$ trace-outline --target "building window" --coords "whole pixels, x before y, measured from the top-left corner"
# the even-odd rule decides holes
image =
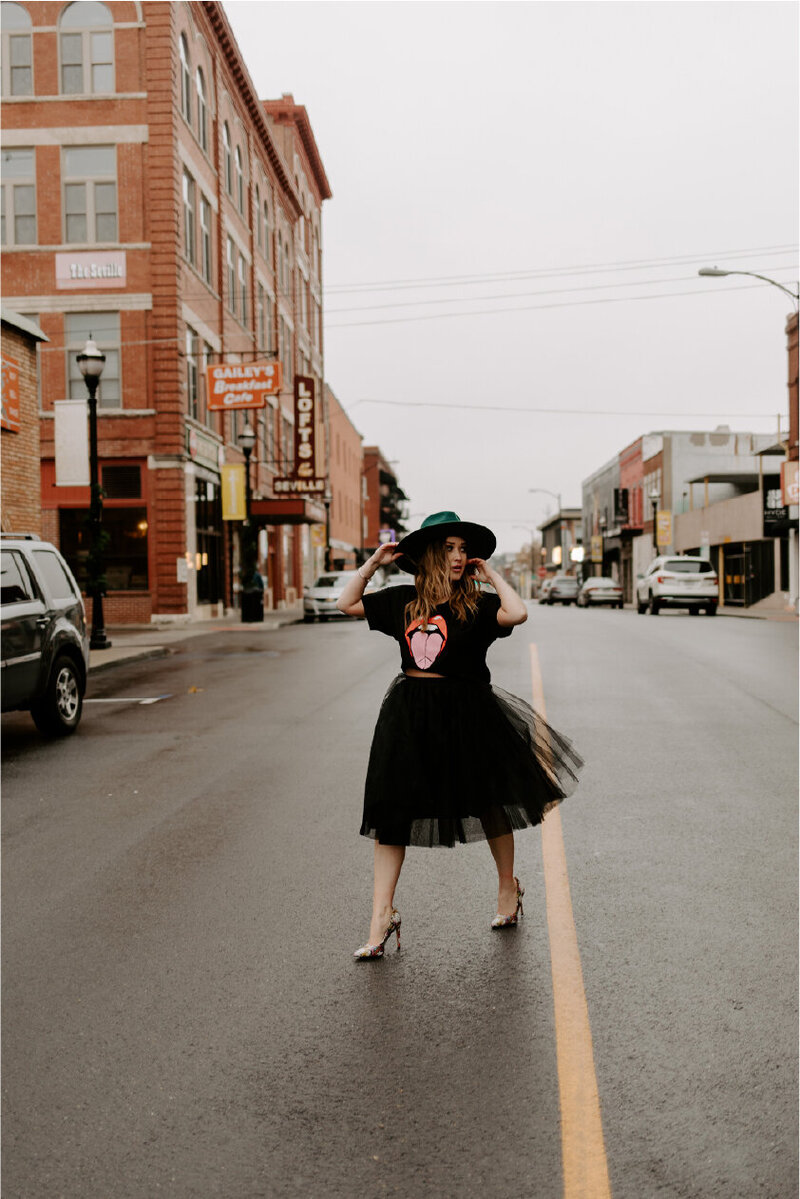
[[[187,123],[191,126],[192,120],[192,110],[191,95],[192,91],[191,78],[192,73],[187,40],[184,34],[181,34],[179,39],[181,111]]]
[[[207,96],[203,71],[198,67],[196,74],[197,118],[197,136],[203,150],[207,152],[208,148]]]
[[[291,387],[293,383],[293,377],[291,345],[291,332],[288,325],[282,316],[279,325],[279,342],[280,360],[282,364],[284,382],[287,386]]]
[[[265,256],[268,262],[271,262],[272,253],[271,240],[271,229],[270,214],[268,200],[265,199],[263,205],[263,220]]]
[[[282,434],[281,449],[283,470],[286,472],[290,471],[293,465],[291,457],[293,437],[293,427],[289,420],[284,416],[282,419]]]
[[[239,145],[235,149],[236,192],[236,200],[239,211],[243,216],[244,212],[244,181],[241,151]]]
[[[65,243],[78,243],[117,242],[117,226],[116,149],[112,146],[77,146],[64,148],[62,170],[64,182]]]
[[[106,575],[109,590],[148,590],[148,532],[147,509],[140,504],[128,506],[103,506],[103,531],[108,534],[109,542],[104,554]],[[88,580],[88,558],[91,541],[88,509],[61,509],[59,513],[59,542],[61,550],[79,585],[85,592]]]
[[[240,255],[238,261],[238,270],[240,301],[240,318],[243,324],[246,324],[248,319],[247,284],[247,265],[244,258]]]
[[[200,367],[201,416],[200,417],[209,428],[215,428],[216,422],[216,413],[208,410],[207,369],[211,364],[214,351],[208,343],[202,342],[202,353]]]
[[[225,188],[229,195],[233,195],[231,144],[229,127],[226,121],[223,126],[223,148]]]
[[[208,283],[212,284],[211,206],[201,192],[200,201],[200,227],[201,249],[201,272],[204,280]]]
[[[257,348],[261,351],[266,349],[265,305],[265,295],[263,286],[259,283],[257,287],[256,314],[256,326]]]
[[[259,185],[255,184],[254,201],[256,217],[255,221],[256,231],[256,242],[259,249],[263,249],[262,228],[260,218],[260,210],[261,206]]]
[[[229,236],[226,245],[227,278],[228,286],[228,302],[230,311],[235,315],[236,313],[236,253],[233,241]]]
[[[64,95],[114,93],[113,21],[109,9],[97,0],[83,0],[67,6],[60,19],[61,90]]]
[[[35,150],[31,149],[3,149],[2,154],[2,199],[0,203],[0,244],[5,245],[26,245],[35,244],[37,239],[36,220]]]
[[[196,219],[196,198],[195,181],[189,173],[184,170],[183,175],[184,242],[184,248],[186,259],[190,264],[195,265],[196,259],[195,239]]]
[[[32,50],[31,19],[29,13],[20,5],[7,0],[0,5],[0,24],[2,28],[2,67],[3,95],[12,96],[27,96],[33,94]]]
[[[87,340],[92,337],[106,358],[97,393],[99,408],[121,408],[120,345],[120,317],[118,312],[101,312],[90,313],[69,313],[65,315],[65,337],[68,360],[67,370],[70,399],[85,399],[87,394],[86,384],[77,362],[77,355],[81,353]]]
[[[195,419],[199,419],[199,397],[198,374],[198,363],[197,358],[199,342],[197,336],[193,330],[187,326],[185,338],[186,372],[187,394],[187,411],[189,416]]]

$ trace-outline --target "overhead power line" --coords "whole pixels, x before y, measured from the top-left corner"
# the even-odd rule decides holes
[[[329,295],[356,291],[389,290],[408,288],[439,287],[459,284],[468,285],[486,282],[520,280],[537,277],[556,277],[560,275],[624,271],[672,266],[710,260],[720,261],[727,258],[764,256],[797,251],[797,243],[761,247],[752,247],[735,250],[709,250],[675,256],[615,261],[604,263],[576,264],[561,267],[531,268],[521,271],[506,272],[472,273],[461,275],[420,277],[415,279],[382,280],[360,283],[330,285],[324,288],[324,293]]]
[[[531,414],[630,417],[652,417],[720,419],[775,419],[775,413],[713,412],[694,411],[690,412],[678,412],[666,410],[607,410],[554,407],[491,405],[468,405],[457,403],[433,401],[399,401],[365,398],[361,398],[346,406],[348,413],[361,404],[370,404],[406,408],[429,408],[457,409],[460,413],[479,412],[511,412]]]

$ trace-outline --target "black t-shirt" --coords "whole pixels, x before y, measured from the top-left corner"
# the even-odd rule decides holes
[[[405,620],[405,606],[416,597],[416,587],[399,585],[364,595],[363,602],[366,618],[370,628],[384,633],[398,641],[401,651],[401,669],[430,670],[432,674],[489,682],[491,676],[485,661],[487,649],[496,638],[510,635],[512,628],[500,626],[496,621],[501,599],[494,593],[480,592],[478,611],[462,624],[450,609],[449,603],[438,605],[426,627],[420,626],[419,622]]]

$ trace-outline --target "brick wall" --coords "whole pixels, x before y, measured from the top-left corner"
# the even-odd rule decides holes
[[[0,499],[0,516],[3,531],[35,532],[42,534],[42,517],[39,481],[39,458],[40,448],[36,342],[34,338],[9,325],[2,323],[2,354],[17,364],[19,372],[20,432],[3,429],[0,441],[0,455],[2,462],[2,489]]]

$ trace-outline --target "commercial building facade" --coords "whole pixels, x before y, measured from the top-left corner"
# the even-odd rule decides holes
[[[325,522],[323,496],[284,497],[273,482],[294,472],[295,378],[311,379],[317,401],[314,421],[323,445],[322,242],[320,209],[331,193],[306,111],[291,98],[261,102],[220,3],[51,3],[4,3],[4,41],[15,40],[13,59],[29,66],[3,74],[4,234],[4,291],[10,306],[38,322],[49,340],[41,355],[41,484],[43,532],[60,546],[81,579],[87,550],[81,539],[89,488],[60,486],[56,466],[54,403],[86,396],[76,358],[90,334],[107,357],[99,391],[99,443],[105,527],[110,536],[106,620],[188,619],[220,612],[235,602],[241,524],[223,519],[222,468],[245,461],[238,441],[248,420],[257,435],[250,463],[254,521],[259,525],[260,566],[267,579],[267,602],[279,607],[296,600],[314,567],[310,527]],[[206,368],[216,363],[281,362],[283,383],[263,409],[214,411],[206,387]]]
[[[40,328],[32,321],[3,307],[0,311],[2,362],[2,417],[0,421],[0,459],[2,467],[0,474],[0,518],[3,532],[42,533],[39,479],[40,444],[39,413],[38,345],[47,340]]]

